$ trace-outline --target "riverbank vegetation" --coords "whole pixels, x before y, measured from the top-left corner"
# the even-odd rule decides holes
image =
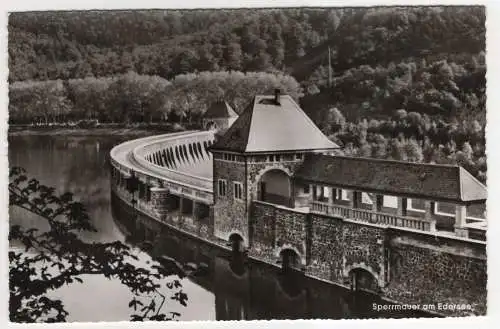
[[[198,128],[204,112],[213,101],[224,98],[240,113],[255,94],[270,92],[277,86],[292,95],[311,118],[334,140],[343,146],[345,154],[421,162],[460,163],[484,183],[486,179],[485,141],[486,114],[485,7],[412,7],[261,10],[118,11],[14,13],[9,17],[9,121],[14,124],[72,123],[77,126],[86,122],[117,123],[129,126],[137,123],[175,125],[176,130]]]

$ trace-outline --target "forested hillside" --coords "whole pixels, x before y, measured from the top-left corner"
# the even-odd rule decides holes
[[[461,163],[484,182],[486,169],[484,142],[486,91],[485,34],[485,8],[478,7],[412,7],[261,10],[109,11],[12,13],[9,17],[10,123],[63,122],[70,120],[97,119],[102,122],[175,122],[181,125],[196,124],[212,101],[223,97],[240,111],[253,95],[281,87],[296,98],[311,117],[331,138],[344,145],[348,154],[415,161]],[[328,67],[329,48],[331,63],[331,78]]]

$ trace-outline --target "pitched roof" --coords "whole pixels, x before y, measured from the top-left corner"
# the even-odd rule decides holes
[[[207,110],[204,114],[204,118],[212,118],[210,119],[219,118],[224,118],[235,117],[239,116],[237,114],[226,101],[217,101],[212,104]]]
[[[250,104],[222,137],[212,146],[211,150],[221,150],[250,153],[309,150],[325,150],[338,148],[338,146],[327,138],[289,95],[281,95],[279,105],[274,100],[274,96],[255,96]]]
[[[464,169],[458,166],[414,163],[387,160],[346,157],[312,154],[305,157],[304,163],[295,174],[296,178],[312,182],[370,192],[378,192],[382,194],[390,194],[401,195],[455,202],[468,202],[486,200],[487,196],[487,191],[485,186]]]

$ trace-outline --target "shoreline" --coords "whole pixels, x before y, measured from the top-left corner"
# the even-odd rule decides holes
[[[130,125],[131,126],[105,125],[106,124],[95,127],[90,127],[86,128],[80,127],[71,127],[57,126],[53,127],[49,126],[38,126],[14,125],[10,125],[8,129],[8,136],[144,136],[157,134],[178,132],[186,130],[185,128],[175,127],[171,125],[136,126]]]

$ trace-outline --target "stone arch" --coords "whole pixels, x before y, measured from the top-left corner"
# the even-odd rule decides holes
[[[356,280],[356,272],[363,271],[367,273],[372,277],[374,282],[377,286],[377,289],[383,288],[384,284],[383,278],[375,271],[374,271],[372,267],[367,265],[363,262],[361,263],[356,263],[346,266],[344,270],[344,276],[348,277],[351,285],[351,289],[356,290],[361,287],[357,287],[357,283],[352,280]]]
[[[292,173],[286,168],[282,166],[274,166],[269,166],[261,170],[255,177],[254,188],[252,195],[253,199],[284,205],[290,207],[293,199],[292,190]]]
[[[193,159],[196,161],[198,161],[200,157],[198,151],[196,144],[197,143],[193,143],[192,145],[193,155]]]
[[[187,149],[186,144],[184,144],[183,143],[182,148],[184,155],[186,164],[187,163],[189,163],[189,157]]]
[[[175,147],[175,158],[176,162],[180,161],[179,148],[177,144]]]
[[[173,148],[169,148],[168,153],[170,157],[170,162],[172,167],[174,168],[176,167],[176,163],[175,158],[174,150]]]
[[[184,163],[185,162],[183,149],[183,145],[179,145],[178,147],[179,153],[179,161]]]
[[[198,152],[201,156],[203,159],[204,155],[203,157],[202,147],[200,142],[197,142],[196,146],[197,145]]]
[[[163,164],[163,160],[161,156],[161,152],[159,151],[155,152],[157,153],[158,163],[161,167],[162,166],[165,164]]]
[[[162,150],[161,151],[161,156],[163,160],[163,162],[165,165],[165,167],[168,167],[167,155],[167,151],[164,149]]]
[[[241,245],[241,248],[247,248],[248,246],[248,242],[245,238],[244,234],[241,231],[237,230],[231,230],[228,235],[228,242],[234,243],[232,242],[234,241],[235,242],[240,241]]]
[[[275,257],[283,261],[283,259],[282,258],[285,252],[292,252],[296,254],[297,258],[297,265],[300,266],[305,266],[306,264],[306,260],[305,258],[296,247],[291,245],[292,244],[284,244],[279,247],[275,249]]]
[[[167,166],[167,167],[171,167],[172,166],[171,161],[170,153],[168,148],[166,149],[165,150],[165,155]]]

